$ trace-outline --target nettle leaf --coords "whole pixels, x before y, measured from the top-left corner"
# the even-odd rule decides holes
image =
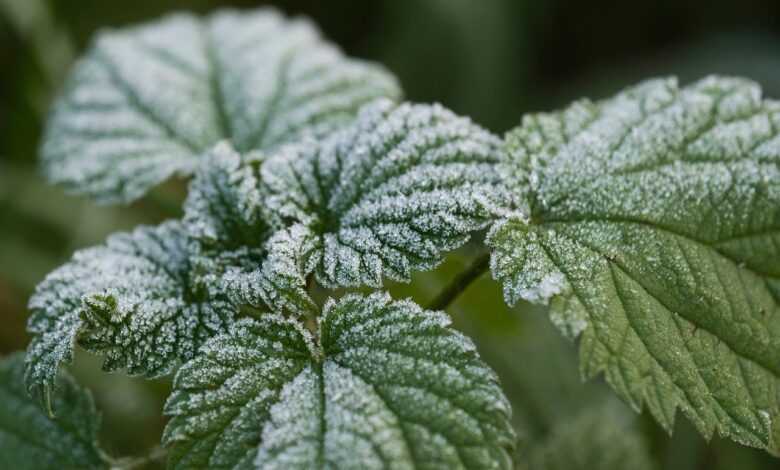
[[[470,122],[437,105],[396,105],[385,100],[365,107],[353,125],[324,141],[286,147],[265,162],[261,169],[262,179],[269,193],[267,203],[282,221],[307,225],[319,238],[315,273],[319,282],[328,287],[365,285],[380,286],[383,276],[407,282],[412,271],[430,269],[440,262],[444,252],[462,245],[473,231],[485,227],[494,217],[498,199],[503,197],[497,164],[502,160],[499,143],[495,137]]]
[[[98,446],[97,437],[100,425],[100,418],[89,392],[78,386],[72,378],[63,374],[56,379],[60,391],[53,404],[58,411],[56,418],[51,418],[27,395],[24,384],[25,364],[23,354],[19,353],[0,359],[0,467],[5,469],[26,470],[57,469],[108,469],[108,459]]]
[[[170,15],[154,23],[102,33],[85,56],[76,65],[49,121],[42,151],[45,170],[50,179],[77,193],[87,194],[103,202],[129,202],[143,195],[148,189],[175,174],[188,175],[195,170],[202,154],[217,142],[228,138],[241,152],[273,148],[306,135],[325,136],[352,119],[360,106],[378,97],[396,98],[401,94],[395,80],[383,67],[344,57],[336,47],[322,39],[317,28],[305,19],[287,19],[273,9],[264,8],[252,11],[221,11],[204,18],[183,14]]]
[[[638,410],[645,405],[664,427],[671,431],[679,407],[708,439],[716,432],[744,444],[777,452],[780,364],[780,269],[778,245],[780,238],[780,104],[761,99],[759,86],[746,80],[712,77],[681,89],[673,79],[648,81],[601,103],[578,102],[562,112],[525,117],[523,125],[506,138],[516,191],[526,197],[525,215],[512,216],[494,227],[487,242],[494,248],[492,264],[493,275],[503,282],[508,304],[521,299],[550,304],[552,319],[570,336],[581,335],[582,372],[589,377],[603,371],[612,387]]]
[[[167,222],[155,227],[142,226],[131,233],[121,233],[110,236],[105,245],[77,251],[71,261],[48,275],[31,298],[29,306],[31,313],[27,330],[34,336],[28,348],[27,384],[30,389],[43,388],[45,399],[54,383],[60,363],[72,361],[74,346],[76,342],[88,350],[105,356],[104,369],[111,370],[126,368],[129,374],[143,374],[154,377],[171,373],[179,361],[191,358],[202,343],[213,335],[226,331],[235,314],[235,308],[226,299],[209,297],[207,292],[189,284],[188,239],[179,222]]]
[[[256,156],[241,156],[227,144],[222,143],[213,149],[193,180],[185,206],[184,224],[193,241],[191,261],[193,265],[193,276],[196,282],[222,293],[238,304],[247,304],[277,312],[286,311],[301,315],[315,310],[316,306],[305,291],[306,275],[312,271],[312,255],[317,247],[318,238],[306,227],[300,224],[276,231],[278,223],[273,223],[275,216],[267,210],[258,174],[262,159]]]
[[[230,333],[213,338],[202,347],[201,354],[180,369],[165,412],[172,416],[163,440],[171,448],[170,468],[387,468],[511,468],[510,454],[515,440],[509,423],[510,409],[492,371],[480,360],[471,341],[449,328],[449,318],[441,312],[426,311],[409,301],[394,301],[386,294],[379,293],[368,296],[351,294],[325,305],[317,340],[296,321],[269,314],[257,320],[241,320],[232,327]]]

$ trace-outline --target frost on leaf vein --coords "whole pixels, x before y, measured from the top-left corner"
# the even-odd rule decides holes
[[[318,237],[317,263],[314,271],[318,281],[328,287],[369,285],[379,287],[383,276],[407,282],[412,271],[431,269],[441,261],[443,253],[464,244],[471,232],[485,227],[495,216],[505,196],[497,166],[501,158],[500,142],[489,133],[437,105],[395,105],[387,100],[364,107],[353,125],[321,142],[308,142],[285,148],[267,160],[261,168],[262,182],[268,189],[267,204],[280,220],[289,225],[299,223],[308,227]]]

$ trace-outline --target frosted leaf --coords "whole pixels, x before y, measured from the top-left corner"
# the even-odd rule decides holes
[[[191,240],[192,277],[194,282],[217,293],[232,294],[225,282],[226,273],[231,272],[235,278],[258,269],[268,254],[265,245],[272,231],[258,186],[257,175],[261,160],[249,157],[243,158],[224,141],[206,154],[203,162],[191,183],[184,207],[184,225]]]
[[[165,432],[165,443],[172,448],[171,468],[260,468],[264,469],[325,468],[511,468],[510,454],[515,440],[509,421],[510,409],[492,371],[479,359],[471,341],[449,328],[449,318],[439,312],[424,311],[409,301],[394,301],[386,294],[379,293],[368,296],[350,294],[338,301],[329,300],[322,314],[318,340],[296,322],[273,315],[237,322],[229,334],[217,336],[205,344],[201,354],[180,369],[166,411],[172,418]]]
[[[77,251],[71,261],[49,274],[37,288],[29,303],[31,314],[27,328],[33,337],[28,349],[26,378],[29,389],[42,388],[44,399],[54,381],[61,363],[71,361],[76,341],[88,350],[105,356],[104,369],[111,370],[126,368],[130,374],[144,374],[152,378],[170,373],[179,361],[191,358],[202,343],[211,336],[224,331],[233,320],[235,310],[231,303],[221,298],[210,298],[206,292],[189,285],[188,239],[178,222],[167,222],[155,227],[141,227],[130,233],[121,233],[110,236],[105,245]]]
[[[590,406],[574,416],[554,426],[548,436],[540,442],[532,444],[522,459],[526,463],[519,468],[529,470],[623,470],[627,468],[634,470],[654,470],[656,466],[648,444],[639,429],[634,425],[610,402],[594,406]]]
[[[5,469],[24,470],[59,469],[107,469],[109,465],[103,452],[99,449],[97,439],[100,423],[100,418],[89,392],[77,385],[71,377],[64,374],[55,379],[60,392],[54,399],[53,405],[57,410],[56,417],[52,418],[32,400],[26,392],[24,384],[25,363],[23,353],[18,353],[0,359],[0,467]]]
[[[229,269],[225,274],[222,281],[226,290],[239,302],[254,305],[263,305],[275,312],[291,312],[298,315],[316,314],[317,307],[306,291],[306,276],[314,269],[313,262],[317,260],[312,256],[319,248],[317,237],[310,229],[299,223],[287,229],[281,230],[273,235],[266,245],[268,255],[259,268],[247,271],[237,268]]]
[[[49,178],[72,191],[89,195],[102,202],[129,202],[141,196],[150,188],[173,175],[191,175],[203,153],[220,140],[227,139],[242,152],[259,149],[271,149],[306,135],[325,136],[352,119],[360,106],[378,97],[396,98],[401,94],[394,78],[383,67],[347,58],[333,45],[321,39],[319,31],[307,19],[287,19],[271,7],[247,11],[224,10],[203,18],[187,14],[171,15],[152,23],[100,33],[85,57],[77,62],[49,121],[42,151],[44,167]]]
[[[318,280],[327,287],[368,285],[380,286],[383,276],[407,282],[412,271],[430,269],[439,263],[444,252],[458,247],[467,240],[470,232],[484,227],[494,218],[498,199],[502,194],[497,164],[501,159],[499,142],[494,136],[440,106],[408,105],[396,106],[384,99],[363,109],[354,124],[322,142],[311,142],[283,149],[265,162],[261,169],[262,178],[269,191],[268,205],[283,221],[304,223],[320,237],[316,275]]]
[[[707,438],[717,433],[747,445],[777,452],[780,409],[780,251],[780,104],[761,98],[759,86],[747,80],[711,77],[681,89],[673,79],[648,81],[599,103],[580,102],[559,113],[528,116],[507,138],[509,179],[526,201],[515,214],[494,226],[487,241],[493,247],[492,272],[503,283],[508,304],[523,299],[549,304],[554,321],[570,336],[581,335],[582,372],[589,377],[603,371],[609,384],[637,410],[645,406],[664,427],[671,431],[678,407]]]
[[[300,224],[274,233],[273,215],[267,211],[257,173],[262,160],[251,156],[242,157],[226,143],[221,143],[210,152],[192,182],[186,203],[184,223],[192,240],[192,275],[195,282],[217,293],[222,293],[237,303],[256,306],[278,312],[288,311],[300,314],[313,311],[316,307],[306,292],[306,275],[313,270],[311,253],[317,248],[317,238],[309,229]]]

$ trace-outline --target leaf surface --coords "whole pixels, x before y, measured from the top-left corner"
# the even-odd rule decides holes
[[[274,315],[237,322],[229,334],[218,336],[204,345],[200,354],[179,371],[165,412],[172,416],[163,440],[172,448],[171,468],[400,468],[511,468],[510,453],[515,441],[509,422],[510,410],[494,375],[478,357],[471,342],[448,327],[449,319],[442,313],[425,311],[409,301],[392,301],[387,294],[351,295],[325,305],[317,340],[297,322]]]
[[[36,290],[29,303],[31,314],[27,328],[33,337],[27,353],[27,384],[30,389],[42,388],[46,399],[62,362],[71,362],[76,342],[90,351],[105,356],[104,368],[109,371],[125,367],[129,373],[155,377],[168,374],[182,361],[191,358],[206,339],[227,329],[235,314],[235,307],[226,299],[211,295],[204,287],[190,284],[189,241],[180,223],[171,221],[155,227],[143,226],[130,233],[121,233],[110,236],[105,245],[77,251],[71,261],[49,274]]]
[[[108,469],[104,453],[98,447],[97,437],[100,425],[100,419],[90,393],[76,384],[71,377],[63,374],[56,379],[60,392],[54,399],[53,405],[58,411],[55,418],[51,418],[28,396],[24,383],[25,363],[23,354],[17,353],[0,359],[0,467],[18,470],[91,469]]]
[[[412,271],[431,269],[441,262],[443,253],[464,244],[471,232],[485,227],[493,219],[502,196],[500,175],[497,169],[501,156],[499,140],[483,129],[437,105],[395,105],[386,100],[368,106],[361,111],[354,124],[324,141],[310,142],[285,148],[265,162],[261,169],[262,182],[268,192],[267,205],[284,224],[305,224],[318,238],[315,268],[316,279],[328,287],[369,285],[379,287],[384,277],[407,282]]]
[[[494,226],[487,241],[493,247],[492,272],[503,283],[508,304],[522,299],[550,305],[553,321],[570,337],[581,335],[582,372],[589,377],[603,371],[609,384],[637,410],[645,406],[666,429],[671,430],[678,407],[708,439],[716,432],[744,444],[776,451],[780,405],[778,382],[780,375],[780,182],[780,104],[761,99],[759,86],[747,80],[711,77],[681,89],[673,79],[648,81],[599,103],[581,101],[560,112],[528,116],[507,138],[509,157],[507,171],[515,192],[524,202],[517,213]]]
[[[85,57],[78,61],[47,125],[42,154],[47,177],[76,193],[87,194],[105,203],[130,202],[174,174],[188,175],[194,172],[203,153],[222,140],[229,140],[239,151],[269,150],[306,135],[325,136],[352,119],[360,106],[378,97],[396,98],[401,94],[394,78],[380,66],[344,57],[336,47],[321,38],[318,29],[305,19],[288,19],[269,7],[246,12],[225,10],[203,18],[179,13],[148,24],[100,33]]]

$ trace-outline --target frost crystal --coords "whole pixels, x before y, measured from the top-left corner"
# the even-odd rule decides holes
[[[299,323],[273,315],[237,322],[228,334],[217,336],[205,344],[200,355],[182,367],[175,380],[174,392],[165,409],[172,418],[165,432],[165,441],[172,449],[171,468],[260,468],[264,469],[327,468],[511,468],[510,453],[515,441],[509,421],[510,410],[493,374],[478,357],[471,342],[450,328],[445,314],[425,311],[409,301],[393,301],[386,293],[367,296],[351,295],[325,305],[317,341]]]
[[[179,361],[191,358],[202,343],[213,335],[224,331],[233,320],[235,309],[226,299],[208,297],[208,293],[189,285],[188,240],[179,222],[167,222],[157,227],[140,227],[133,232],[112,235],[104,245],[76,252],[71,261],[53,272],[39,285],[29,304],[32,313],[28,325],[28,330],[33,336],[27,355],[27,384],[30,389],[41,387],[46,391],[54,383],[60,363],[71,361],[75,341],[89,350],[106,356],[104,367],[108,370],[126,368],[130,374],[143,374],[152,377],[170,373]]]
[[[780,306],[780,131],[780,104],[762,99],[758,85],[743,79],[711,77],[681,89],[673,79],[648,81],[599,103],[581,101],[560,112],[528,116],[507,138],[509,157],[504,173],[522,202],[517,208],[523,215],[512,215],[494,226],[487,240],[494,250],[491,262],[494,276],[503,283],[508,304],[521,299],[550,304],[553,317],[568,335],[582,334],[582,369],[588,377],[604,371],[607,381],[637,409],[646,406],[661,424],[670,430],[679,407],[707,438],[717,433],[745,444],[777,452],[776,431],[780,414]]]
[[[305,19],[287,19],[273,9],[264,8],[253,11],[223,11],[204,18],[183,14],[172,15],[151,24],[103,33],[96,39],[88,54],[77,63],[47,127],[42,153],[47,176],[72,191],[88,194],[103,202],[127,202],[142,196],[149,188],[175,174],[186,175],[193,173],[202,154],[217,142],[228,138],[241,152],[273,148],[306,135],[325,136],[352,119],[360,106],[378,97],[396,98],[401,94],[394,78],[380,66],[345,58],[337,48],[322,40],[315,26]]]
[[[498,140],[466,119],[458,117],[439,106],[411,105],[396,106],[385,100],[368,106],[362,111],[353,125],[321,142],[308,142],[283,149],[265,162],[261,170],[262,180],[270,192],[267,203],[280,219],[304,224],[320,237],[316,273],[318,281],[329,287],[366,285],[379,286],[383,276],[402,281],[408,281],[411,271],[429,269],[439,264],[443,252],[457,247],[467,240],[470,232],[485,227],[494,216],[503,194],[497,163],[502,159]]]
[[[89,392],[78,386],[70,376],[62,375],[55,381],[60,392],[53,400],[52,407],[57,410],[56,418],[50,418],[26,393],[24,383],[24,354],[14,354],[0,360],[0,462],[5,469],[24,470],[57,469],[108,469],[108,464],[104,459],[104,453],[98,448],[97,439],[100,423],[100,418]]]

